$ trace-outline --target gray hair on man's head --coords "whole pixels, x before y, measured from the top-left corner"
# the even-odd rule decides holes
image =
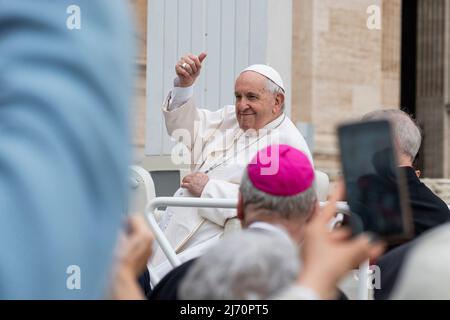
[[[298,248],[289,240],[277,235],[249,230],[224,239],[208,251],[195,262],[180,285],[178,293],[179,297],[184,300],[245,300],[268,299],[279,291],[293,283],[298,276],[300,264],[298,257]]]
[[[274,196],[257,189],[250,180],[246,171],[245,171],[242,178],[240,186],[240,191],[243,201],[243,206],[244,212],[247,210],[260,211],[266,214],[277,215],[282,218],[288,219],[297,218],[308,218],[313,212],[318,200],[314,185],[300,194],[292,196]]]
[[[275,95],[278,94],[282,94],[284,97],[285,93],[284,90],[279,86],[271,80],[268,77],[266,80],[266,90]],[[282,111],[284,111],[285,105],[284,101],[283,104],[281,108]]]
[[[412,118],[406,113],[397,109],[390,110],[379,110],[371,112],[363,116],[362,121],[387,120],[391,123],[392,129],[392,133],[399,149],[398,152],[404,155],[409,156],[412,162],[416,157],[421,145],[422,139],[421,132],[418,126]]]

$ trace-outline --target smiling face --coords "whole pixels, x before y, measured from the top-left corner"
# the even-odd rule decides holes
[[[235,103],[237,120],[241,129],[246,130],[250,129],[259,130],[282,114],[282,106],[284,102],[284,95],[279,93],[277,94],[270,92],[267,88],[267,78],[260,74],[252,71],[246,71],[241,74],[236,81],[235,86],[235,95],[236,99]]]

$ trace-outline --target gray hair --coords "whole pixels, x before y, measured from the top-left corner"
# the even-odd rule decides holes
[[[380,120],[387,120],[391,123],[393,135],[397,145],[399,153],[410,157],[411,161],[414,161],[420,148],[422,140],[421,132],[418,126],[410,115],[400,110],[394,109],[390,110],[379,110],[366,114],[362,119],[363,121]]]
[[[188,272],[181,284],[178,293],[179,297],[183,300],[246,300],[267,299],[294,282],[298,275],[300,266],[298,254],[298,249],[293,243],[282,237],[272,234],[248,230],[231,237],[222,240],[208,251],[196,261]]]
[[[275,95],[278,94],[283,94],[284,97],[285,93],[283,89],[274,82],[271,79],[267,78],[266,83],[266,90]],[[285,103],[283,102],[281,109],[283,112],[285,108]]]
[[[240,186],[240,190],[243,200],[243,206],[244,210],[249,206],[254,210],[261,210],[270,214],[277,215],[283,218],[287,219],[304,217],[307,218],[311,215],[318,200],[314,185],[305,191],[297,195],[284,197],[282,196],[274,196],[266,193],[254,187],[253,184],[248,177],[247,171],[245,171],[242,178]]]

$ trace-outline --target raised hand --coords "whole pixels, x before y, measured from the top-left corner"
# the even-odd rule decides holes
[[[182,57],[176,64],[175,69],[177,75],[179,79],[179,83],[178,83],[180,87],[188,87],[193,85],[197,78],[200,74],[201,67],[203,62],[207,55],[206,53],[202,53],[197,56],[192,54],[188,54]]]
[[[343,185],[338,185],[335,192],[324,209],[309,222],[306,228],[305,235],[305,239],[302,248],[303,269],[298,280],[299,284],[312,289],[324,299],[334,299],[336,296],[336,291],[337,283],[349,272],[365,260],[378,257],[384,250],[384,245],[379,242],[373,242],[369,234],[362,234],[354,238],[350,238],[352,231],[342,228],[329,232],[329,221],[334,217],[336,210],[336,203],[338,199],[342,199],[344,195],[344,190]]]

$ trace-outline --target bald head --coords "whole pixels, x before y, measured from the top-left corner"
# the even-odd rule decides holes
[[[393,138],[396,146],[398,158],[401,166],[411,166],[420,148],[422,139],[420,129],[411,117],[406,113],[400,110],[393,109],[391,110],[378,110],[364,115],[362,119],[363,121],[386,120],[390,122],[392,129]]]

